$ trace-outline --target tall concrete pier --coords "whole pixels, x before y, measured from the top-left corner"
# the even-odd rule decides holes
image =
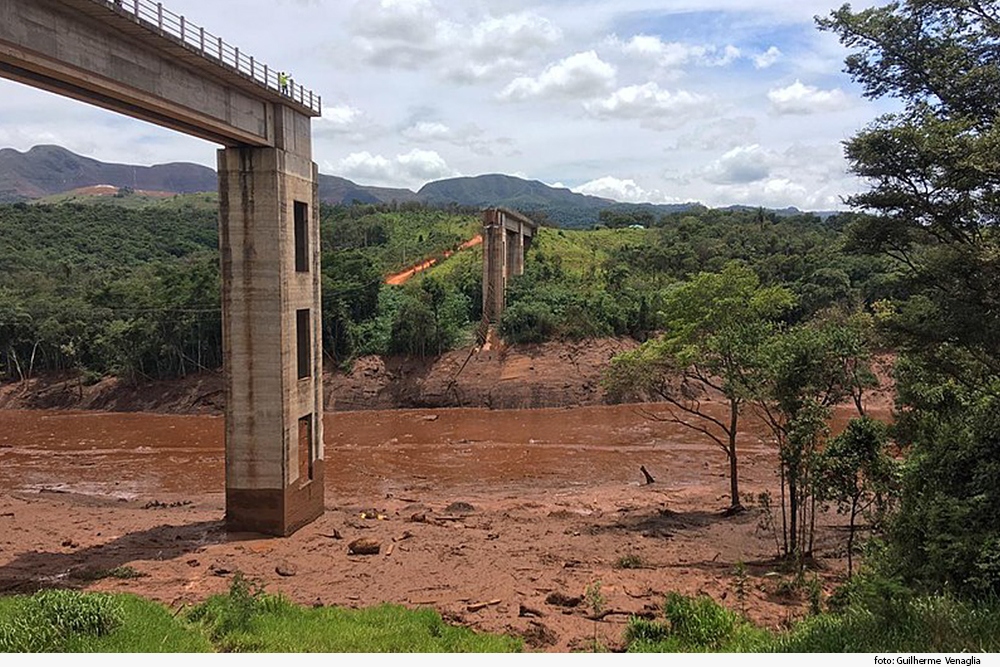
[[[513,210],[502,208],[492,208],[484,211],[484,227],[483,231],[484,251],[483,278],[483,304],[484,320],[493,323],[497,322],[505,307],[508,282],[510,278],[524,273],[524,258],[538,225],[527,217]]]
[[[226,517],[229,528],[285,536],[319,516],[324,509],[319,211],[316,165],[312,162],[311,119],[321,114],[320,98],[201,27],[149,0],[3,0],[0,4],[0,76],[60,94],[222,144],[218,155],[223,325],[226,386]]]

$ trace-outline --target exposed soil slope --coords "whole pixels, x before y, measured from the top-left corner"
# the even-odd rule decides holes
[[[638,344],[627,339],[604,339],[587,341],[520,346],[497,345],[474,354],[468,347],[429,360],[369,357],[358,360],[349,373],[328,373],[325,378],[326,408],[335,411],[427,407],[483,407],[497,409],[559,407],[604,404],[605,395],[600,385],[601,375],[613,356]],[[131,384],[110,377],[90,386],[83,386],[75,376],[47,376],[20,383],[0,383],[0,409],[62,409],[185,414],[221,414],[224,409],[223,377],[218,373],[204,373],[179,380]]]

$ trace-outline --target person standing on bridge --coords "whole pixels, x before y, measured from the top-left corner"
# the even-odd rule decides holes
[[[289,76],[284,72],[279,73],[279,83],[282,93],[287,95],[289,91]]]

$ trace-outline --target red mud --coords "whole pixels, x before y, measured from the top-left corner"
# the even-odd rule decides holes
[[[516,411],[464,409],[338,413],[326,418],[327,514],[287,540],[226,533],[223,524],[223,419],[211,416],[0,411],[0,593],[54,584],[134,592],[174,605],[195,602],[227,588],[230,573],[239,569],[298,602],[361,606],[384,602],[437,607],[448,619],[477,629],[526,635],[532,648],[551,650],[583,649],[595,631],[582,606],[568,610],[545,602],[552,591],[575,597],[599,580],[613,614],[600,621],[598,631],[605,645],[618,645],[629,613],[656,612],[666,590],[706,594],[734,608],[733,567],[742,560],[752,572],[747,610],[752,620],[774,626],[802,613],[803,601],[780,596],[772,565],[775,537],[759,528],[761,509],[726,518],[720,511],[728,504],[727,459],[717,447],[676,426],[646,421],[630,406]],[[740,445],[743,493],[776,492],[775,454],[759,424],[749,423]],[[829,591],[843,572],[843,534],[837,517],[822,516],[818,528],[819,575]],[[129,564],[147,576],[134,580],[86,581],[83,573]],[[348,556],[347,544],[360,536],[380,540],[380,555]],[[617,559],[634,553],[641,558],[641,569],[618,569]],[[640,464],[656,476],[657,484],[640,486]],[[471,613],[468,605],[496,599],[502,603]],[[471,503],[471,514],[445,509],[454,502]],[[277,576],[277,564],[291,564],[296,576]],[[853,415],[846,407],[838,410],[836,428]],[[885,404],[869,407],[876,416],[888,417]],[[386,520],[361,519],[373,509]],[[522,606],[543,614],[524,616]],[[428,522],[409,520],[422,512]],[[188,503],[177,508],[152,504]]]

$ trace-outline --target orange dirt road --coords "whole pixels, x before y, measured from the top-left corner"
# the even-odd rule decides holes
[[[386,277],[385,284],[395,286],[402,285],[419,273],[430,268],[438,263],[438,259],[432,258],[420,263],[402,272]],[[463,243],[455,250],[449,250],[444,253],[444,258],[447,259],[456,253],[482,244],[483,240],[482,235],[478,235],[473,238]]]

